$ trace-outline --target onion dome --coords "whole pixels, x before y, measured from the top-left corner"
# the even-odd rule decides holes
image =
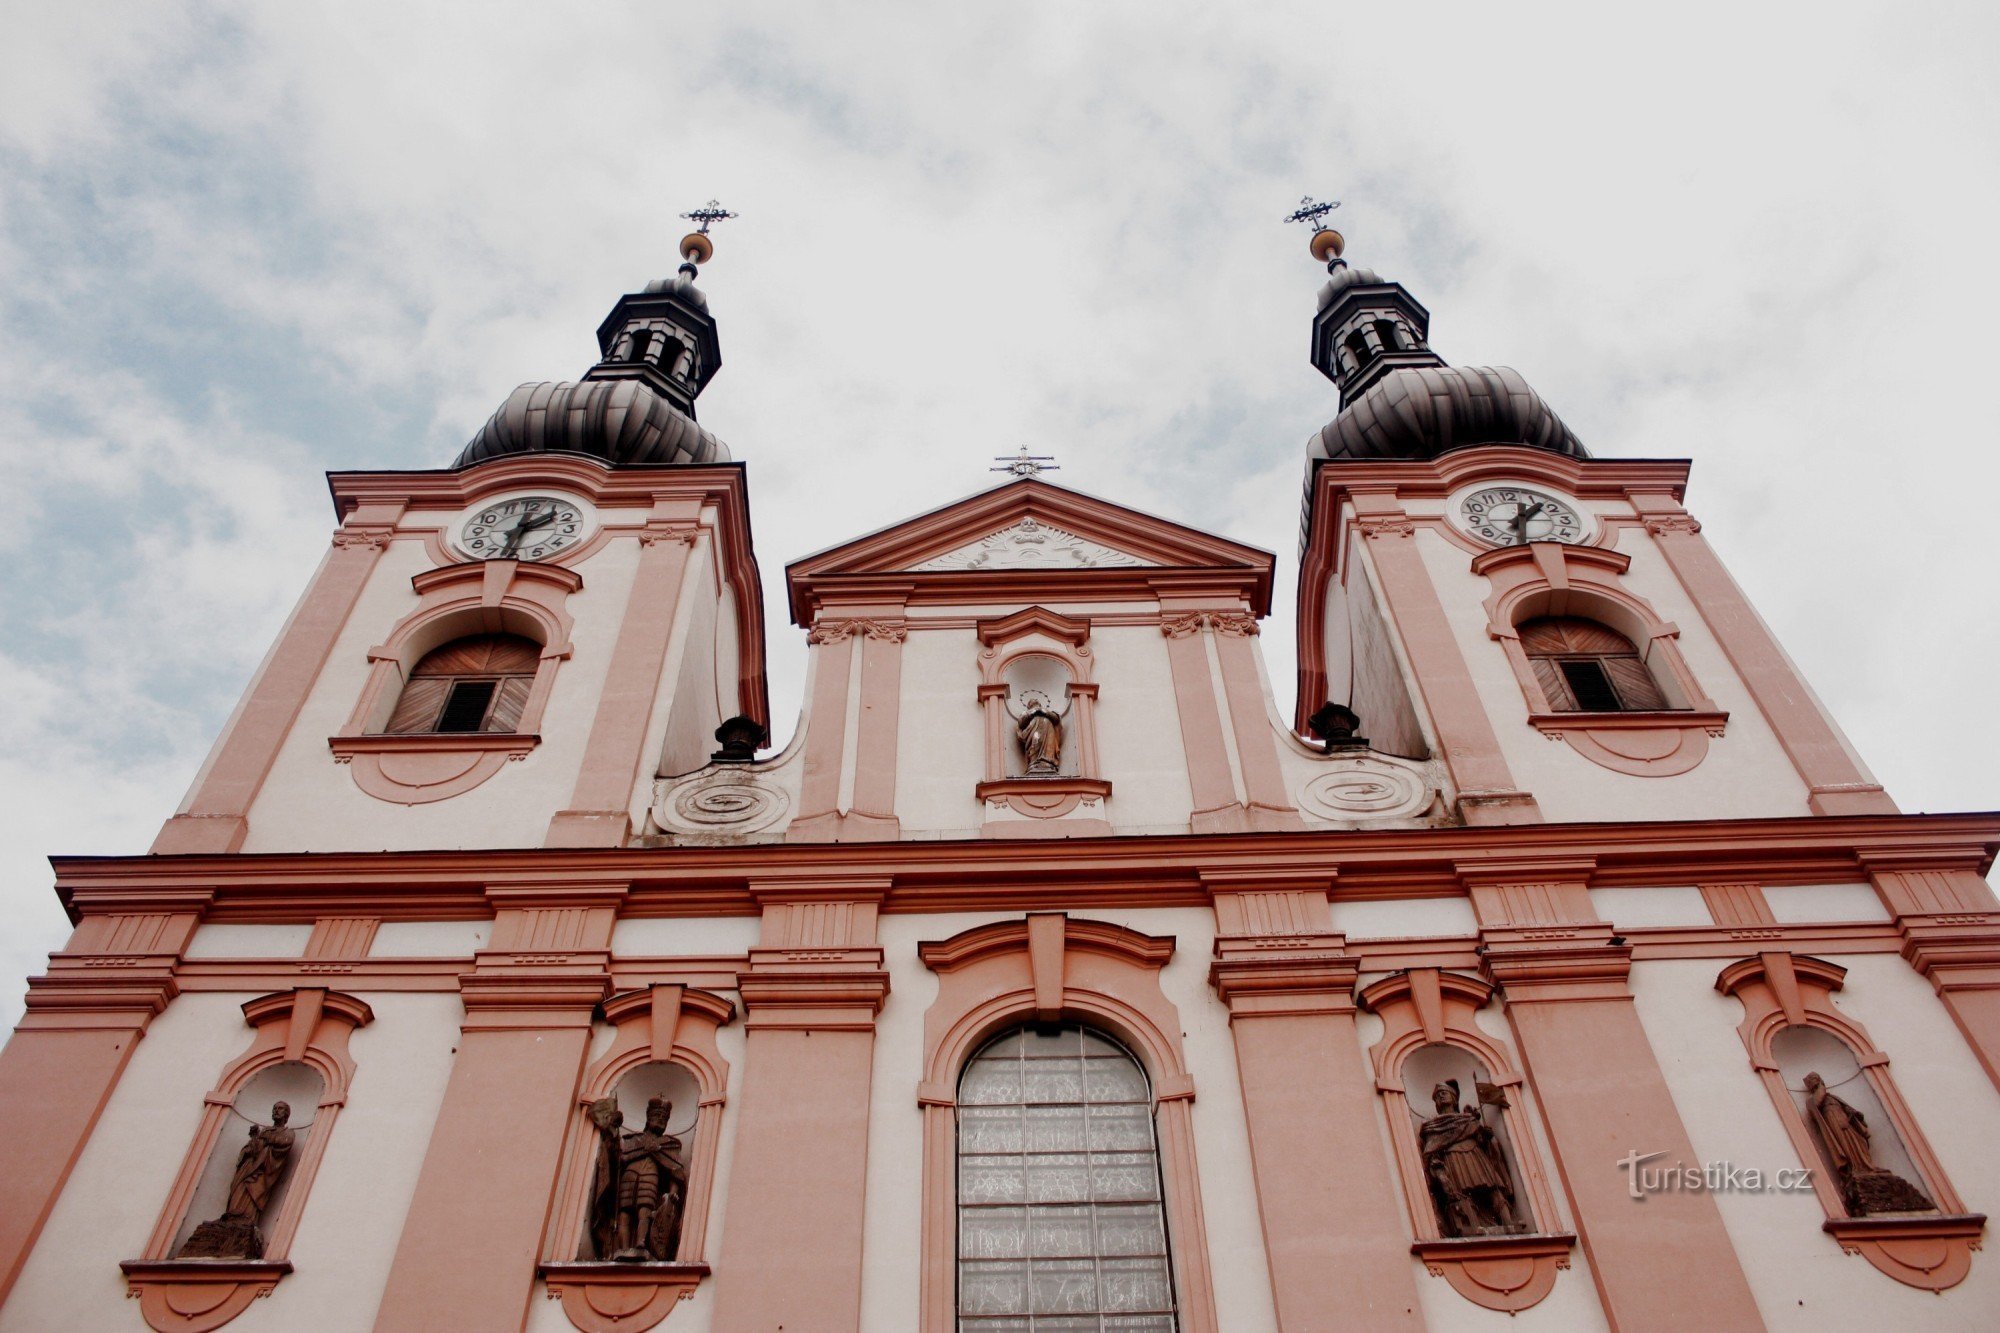
[[[644,290],[621,297],[597,330],[601,360],[577,381],[535,382],[519,386],[461,451],[453,464],[459,468],[511,453],[564,452],[589,454],[616,465],[704,464],[729,461],[729,450],[719,439],[696,423],[695,401],[722,364],[715,325],[705,295],[695,286],[696,266],[711,257],[714,248],[706,232],[708,222],[731,215],[710,205],[701,229],[681,240],[684,261],[675,277],[652,281]]]
[[[1340,388],[1342,412],[1308,442],[1311,460],[1354,458],[1428,458],[1455,448],[1492,444],[1534,447],[1578,457],[1589,456],[1578,439],[1519,373],[1503,367],[1450,367],[1428,345],[1428,311],[1399,284],[1368,269],[1350,267],[1339,257],[1344,245],[1338,233],[1323,230],[1314,236],[1313,255],[1327,262],[1330,278],[1319,292],[1312,342],[1312,363]]]

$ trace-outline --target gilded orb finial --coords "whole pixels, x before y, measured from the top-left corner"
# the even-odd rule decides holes
[[[738,215],[722,207],[717,199],[711,199],[708,203],[694,210],[680,215],[683,219],[697,222],[697,230],[684,236],[680,243],[680,252],[684,260],[682,271],[694,277],[699,264],[708,262],[712,258],[714,246],[708,234],[710,226],[715,222],[734,218]]]
[[[1326,264],[1330,273],[1343,265],[1344,238],[1341,233],[1325,225],[1324,220],[1329,213],[1340,206],[1340,201],[1316,202],[1311,195],[1302,196],[1299,207],[1283,220],[1287,223],[1303,223],[1314,227],[1308,247],[1314,258]]]

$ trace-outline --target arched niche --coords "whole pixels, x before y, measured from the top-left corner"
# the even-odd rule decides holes
[[[230,1209],[233,1182],[253,1151],[253,1132],[269,1133],[274,1126],[277,1105],[285,1105],[290,1142],[285,1147],[276,1184],[258,1214],[260,1221],[281,1216],[296,1177],[295,1166],[310,1148],[310,1137],[319,1121],[318,1111],[326,1083],[320,1073],[304,1062],[286,1061],[259,1069],[238,1089],[194,1189],[171,1249],[174,1257],[188,1257],[189,1242],[203,1225],[225,1217]],[[262,1259],[268,1243],[260,1241],[250,1258]]]

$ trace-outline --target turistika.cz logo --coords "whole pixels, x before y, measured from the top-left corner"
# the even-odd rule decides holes
[[[1628,1174],[1628,1197],[1642,1202],[1650,1194],[1677,1192],[1700,1193],[1784,1193],[1809,1191],[1812,1187],[1813,1168],[1784,1168],[1769,1172],[1757,1167],[1742,1167],[1726,1161],[1693,1165],[1680,1163],[1648,1167],[1646,1163],[1665,1156],[1665,1151],[1642,1153],[1632,1150],[1616,1164]]]

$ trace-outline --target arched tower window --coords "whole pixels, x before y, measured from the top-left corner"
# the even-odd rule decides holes
[[[1382,348],[1386,351],[1401,350],[1402,346],[1398,325],[1391,319],[1376,320],[1374,326]]]
[[[1358,329],[1347,338],[1347,346],[1355,361],[1357,368],[1365,367],[1374,356],[1374,349],[1370,347],[1364,332]]]
[[[457,639],[428,653],[415,666],[384,731],[390,734],[512,732],[519,727],[542,652],[540,645],[518,635],[490,634]]]
[[[1633,642],[1598,622],[1571,617],[1541,617],[1519,626],[1520,642],[1546,698],[1555,711],[1611,712],[1661,710],[1670,707]]]
[[[1129,1333],[1177,1333],[1176,1311],[1151,1089],[1143,1067],[1123,1046],[1086,1027],[1017,1027],[988,1042],[965,1066],[957,1096],[958,1328],[964,1333],[982,1330],[1120,1330]]]

